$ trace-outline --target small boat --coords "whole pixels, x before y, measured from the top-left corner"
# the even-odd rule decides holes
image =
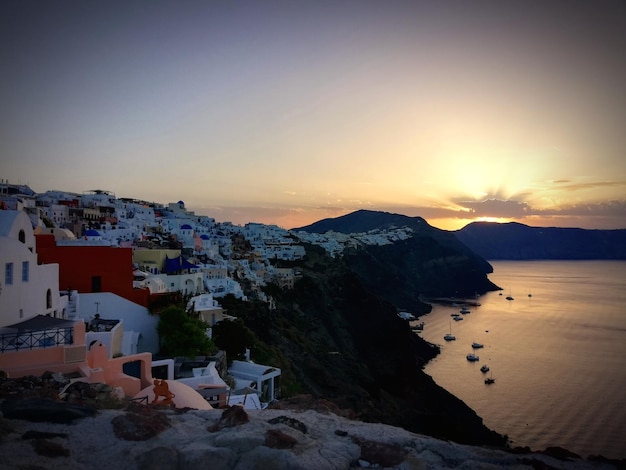
[[[470,309],[466,306],[464,306],[460,309],[460,313],[463,314],[468,314],[470,313]]]
[[[511,301],[515,299],[512,296],[510,291],[509,290],[509,294],[506,298],[506,300],[507,300]]]
[[[490,369],[488,365],[485,364],[481,366],[480,371],[484,373],[488,372]]]
[[[473,362],[479,361],[479,356],[473,353],[469,353],[466,357],[468,361]]]
[[[452,319],[454,319],[454,321],[462,321],[463,319],[464,318],[460,316],[456,316]]]
[[[472,343],[472,348],[475,349],[483,348],[485,346],[481,343],[475,342]]]
[[[484,383],[487,384],[493,384],[495,381],[495,379],[491,377],[487,377],[489,378],[485,378]]]
[[[408,321],[415,320],[415,318],[411,313],[407,312],[399,312],[398,315],[401,318]]]
[[[445,335],[443,337],[445,341],[451,341],[456,340],[456,338],[451,332],[451,324],[450,326],[450,332]]]
[[[461,315],[457,312],[453,313],[450,315],[453,317],[458,317]]]
[[[422,331],[424,328],[424,322],[421,322],[415,325],[411,326],[411,330],[416,331]]]

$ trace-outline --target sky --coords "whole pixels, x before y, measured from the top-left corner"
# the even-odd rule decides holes
[[[125,1],[3,0],[0,4],[0,178],[28,185],[35,191],[60,190],[78,192],[102,188],[121,196],[162,203],[184,201],[187,210],[238,224],[257,222],[293,228],[365,208],[422,217],[435,227],[454,231],[473,221],[517,221],[528,225],[614,229],[626,227],[626,2],[619,0],[301,1]]]

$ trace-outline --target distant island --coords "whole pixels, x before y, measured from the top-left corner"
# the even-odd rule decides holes
[[[626,229],[618,230],[590,230],[577,228],[537,227],[532,227],[518,223],[498,223],[476,222],[468,225],[454,233],[459,240],[477,254],[489,260],[598,260],[626,260]]]

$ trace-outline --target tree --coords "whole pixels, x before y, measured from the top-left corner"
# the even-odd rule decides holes
[[[254,334],[244,323],[240,318],[232,320],[224,320],[219,322],[213,326],[213,335],[215,343],[220,349],[226,351],[228,359],[243,359],[246,348],[250,348],[256,343],[256,338]]]
[[[207,337],[205,332],[207,325],[202,321],[186,313],[185,310],[179,307],[172,306],[165,309],[159,315],[160,319],[157,328],[160,337],[161,347],[161,352],[168,355],[177,356],[194,357],[200,355],[210,355],[216,350],[215,345],[211,339]]]

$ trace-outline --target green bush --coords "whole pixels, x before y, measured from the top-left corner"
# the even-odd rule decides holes
[[[214,342],[206,336],[207,325],[202,321],[186,313],[185,310],[179,307],[172,306],[165,309],[159,314],[159,321],[157,329],[160,338],[161,352],[163,355],[193,357],[201,355],[212,355],[216,350]]]

